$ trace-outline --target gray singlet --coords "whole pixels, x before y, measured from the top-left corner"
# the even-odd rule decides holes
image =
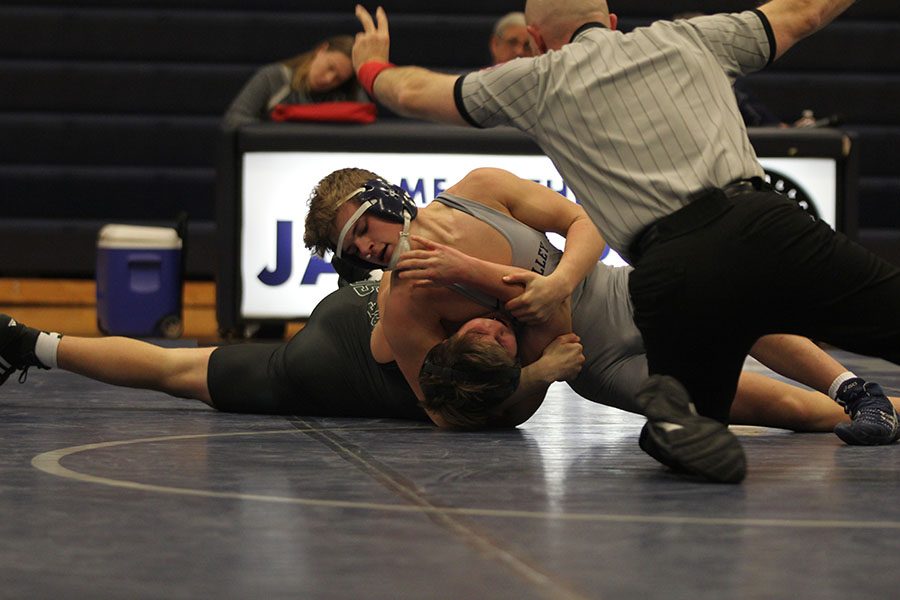
[[[628,278],[631,267],[616,268],[599,263],[574,291],[572,297],[573,330],[580,336],[586,361],[580,375],[569,383],[576,392],[589,400],[633,412],[641,412],[634,402],[634,393],[648,375],[641,336],[633,321],[631,301],[628,292]],[[547,275],[553,272],[561,259],[562,251],[554,247],[546,235],[505,214],[477,202],[444,192],[435,201],[465,213],[491,226],[507,239],[512,251],[511,265]],[[469,289],[462,289],[458,285],[457,290],[468,298],[487,306],[496,306],[496,300]]]

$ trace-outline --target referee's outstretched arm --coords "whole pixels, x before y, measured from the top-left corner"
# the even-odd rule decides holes
[[[767,17],[771,26],[775,41],[775,59],[779,58],[796,43],[827,25],[850,6],[855,3],[855,0],[771,0],[759,8]]]
[[[376,11],[377,24],[366,9],[357,4],[356,15],[363,27],[363,32],[357,34],[352,56],[358,80],[368,94],[402,116],[459,125],[468,125],[459,112],[454,101],[454,86],[459,76],[438,73],[417,67],[395,67],[388,62],[390,41],[387,17],[385,12],[380,6]],[[377,83],[377,94],[373,88]]]
[[[361,5],[356,6],[356,15],[363,27],[363,31],[357,35],[353,51],[353,62],[359,82],[370,95],[403,116],[460,125],[470,124],[459,111],[454,96],[458,76],[438,73],[417,67],[395,68],[389,61],[390,36],[386,12],[379,6],[374,17]],[[765,14],[770,30],[770,39],[775,45],[773,59],[777,59],[799,41],[824,27],[853,4],[856,0],[771,0],[759,8]]]

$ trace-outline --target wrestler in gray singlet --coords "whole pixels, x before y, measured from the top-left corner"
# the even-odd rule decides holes
[[[599,263],[574,291],[572,297],[573,328],[583,344],[586,361],[578,377],[569,383],[578,394],[592,401],[634,412],[642,412],[633,400],[638,387],[649,376],[641,336],[633,321],[631,303],[628,290],[629,267],[615,268]],[[468,214],[492,226],[508,240],[512,251],[511,264],[544,275],[551,274],[561,260],[562,252],[553,246],[546,235],[505,214],[477,202],[444,192],[435,201]],[[456,290],[476,302],[491,307],[496,306],[496,300],[457,286]]]

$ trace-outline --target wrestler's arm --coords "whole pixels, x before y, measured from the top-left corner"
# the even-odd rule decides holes
[[[544,277],[524,270],[517,275],[508,275],[507,282],[525,284],[525,291],[506,303],[505,308],[520,321],[534,323],[545,320],[560,302],[571,295],[575,288],[595,267],[605,247],[604,240],[582,207],[543,185],[519,177],[507,171],[493,168],[475,169],[447,191],[469,198],[498,205],[518,221],[538,231],[556,233],[566,238],[566,246],[556,270]]]
[[[523,292],[524,285],[507,283],[502,280],[505,273],[525,271],[523,269],[495,263],[471,256],[452,247],[438,243],[417,235],[411,235],[410,238],[419,248],[405,252],[398,262],[394,271],[395,277],[401,281],[408,282],[415,288],[459,284],[474,288],[503,302],[513,299]]]
[[[511,300],[523,293],[523,284],[509,283],[503,279],[511,273],[516,275],[530,273],[523,269],[495,263],[470,256],[451,247],[433,242],[419,236],[410,236],[421,248],[407,252],[399,261],[394,272],[397,279],[407,282],[413,287],[424,288],[435,285],[444,286],[456,283],[478,290],[503,302]],[[528,365],[544,356],[545,352],[558,337],[572,332],[570,297],[566,297],[556,304],[546,320],[535,324],[529,324],[519,335],[519,355],[524,365]]]
[[[438,73],[417,67],[392,67],[381,71],[374,81],[372,92],[377,100],[400,115],[458,125],[468,125],[457,109],[454,98],[454,86],[459,76]],[[365,8],[357,4],[356,15],[363,27],[363,32],[357,34],[352,54],[354,67],[361,83],[366,82],[366,77],[359,78],[362,67],[368,62],[388,63],[390,40],[386,13],[380,6],[376,11],[376,23]]]
[[[854,0],[771,0],[758,9],[766,15],[772,30],[776,44],[776,59],[781,56],[796,43],[826,26],[856,1]]]
[[[476,289],[504,303],[523,294],[523,284],[506,282],[509,274],[526,275],[531,273],[520,268],[502,265],[470,256],[451,247],[414,235],[410,239],[422,248],[406,252],[395,267],[395,277],[418,289],[434,285],[441,286],[460,284]],[[545,349],[559,336],[572,331],[570,298],[567,296],[554,305],[546,320],[525,327],[519,337],[519,354],[524,364],[529,364],[541,357]]]
[[[567,333],[559,336],[546,347],[538,360],[523,368],[516,392],[503,403],[489,424],[495,427],[515,427],[525,422],[535,413],[542,403],[551,384],[557,381],[563,381],[576,377],[584,362],[583,348],[577,335],[573,333]]]
[[[395,271],[386,275],[392,278],[389,287],[382,284],[383,296],[383,304],[381,308],[379,335],[384,337],[390,352],[411,388],[420,402],[425,398],[418,381],[419,372],[429,350],[447,337],[441,322],[441,309],[446,301],[447,290],[422,288],[415,288],[411,285],[396,280]]]

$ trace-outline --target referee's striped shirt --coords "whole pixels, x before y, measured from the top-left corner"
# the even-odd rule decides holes
[[[477,127],[511,125],[531,135],[552,160],[611,246],[626,257],[629,244],[647,225],[685,205],[692,193],[763,173],[749,141],[731,86],[734,78],[765,67],[775,55],[774,40],[766,15],[756,10],[739,13],[712,15],[671,22],[661,21],[625,34],[592,23],[581,28],[563,49],[462,76],[456,83],[456,102],[462,116]]]

